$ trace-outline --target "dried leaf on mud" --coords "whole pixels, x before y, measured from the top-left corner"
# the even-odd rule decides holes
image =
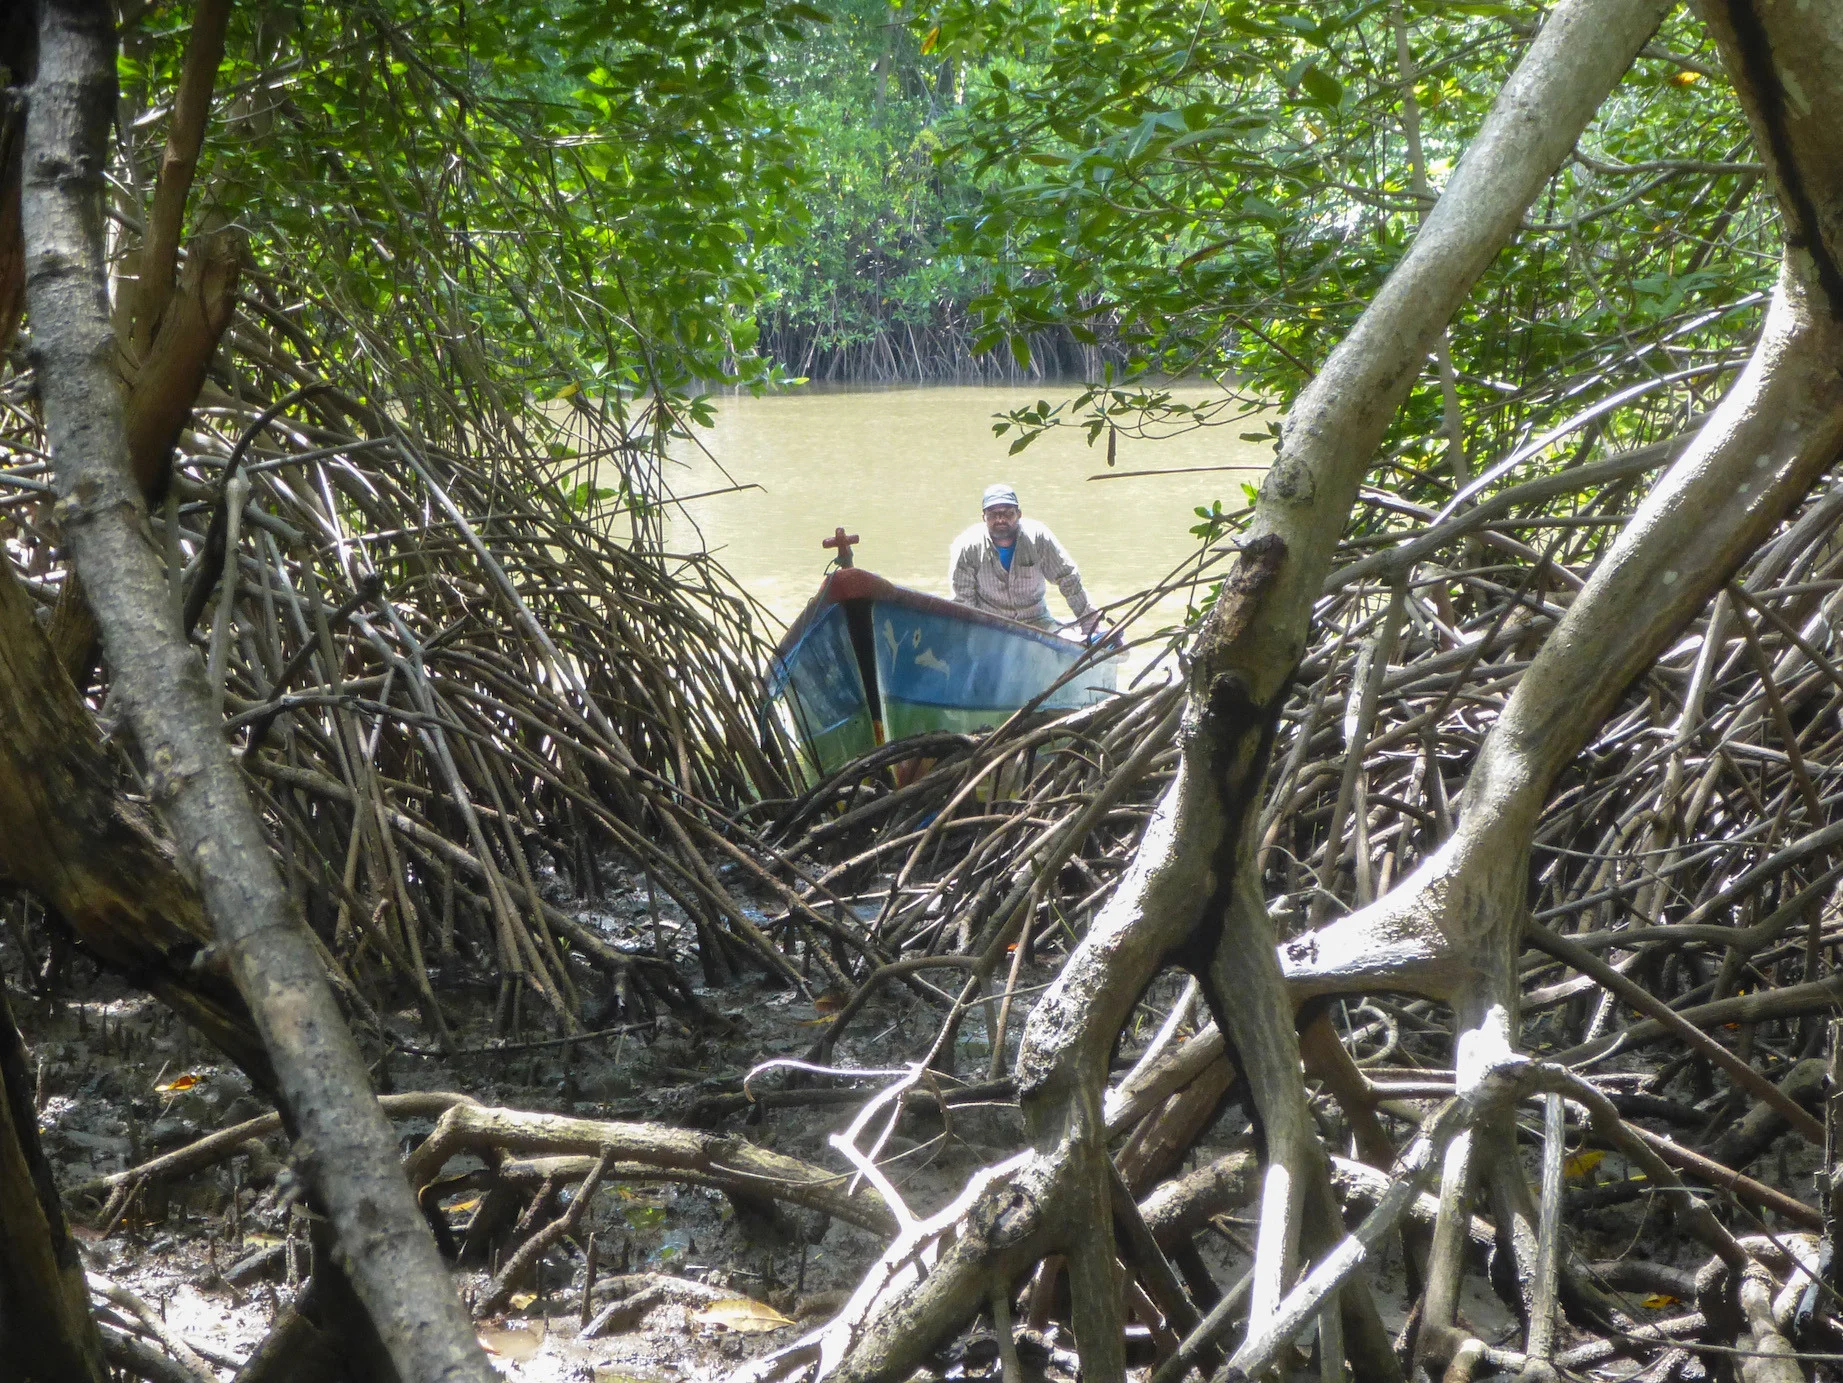
[[[763,1303],[747,1298],[735,1298],[714,1302],[709,1306],[692,1314],[691,1319],[700,1323],[718,1326],[741,1333],[766,1333],[793,1324],[793,1320]]]
[[[1593,1171],[1606,1156],[1604,1150],[1589,1149],[1574,1154],[1567,1158],[1563,1165],[1564,1176],[1571,1181],[1580,1181],[1588,1179]]]

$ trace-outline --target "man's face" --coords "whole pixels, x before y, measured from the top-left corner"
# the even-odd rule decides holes
[[[1017,505],[1000,504],[991,506],[983,511],[984,520],[990,537],[1000,548],[1014,545],[1018,533],[1021,511]]]

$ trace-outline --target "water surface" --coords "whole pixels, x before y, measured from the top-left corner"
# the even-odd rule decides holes
[[[1220,498],[1226,508],[1240,505],[1242,481],[1257,482],[1272,454],[1268,444],[1240,440],[1239,433],[1261,429],[1250,419],[1158,439],[1119,437],[1112,474],[1229,465],[1237,470],[1094,480],[1107,473],[1105,438],[1090,449],[1083,430],[1068,427],[1045,434],[1018,456],[1006,455],[1011,438],[993,436],[994,414],[1047,397],[1052,403],[1077,391],[1076,387],[949,385],[855,390],[806,390],[770,398],[724,397],[717,406],[717,425],[699,435],[704,449],[681,444],[669,482],[676,494],[690,496],[736,483],[761,487],[692,499],[674,510],[668,532],[679,547],[703,540],[756,598],[783,623],[795,617],[814,592],[832,555],[819,544],[840,525],[861,537],[856,563],[893,581],[942,596],[950,595],[946,553],[955,534],[978,518],[983,487],[1001,479],[1017,486],[1025,515],[1047,523],[1080,567],[1089,595],[1100,604],[1120,600],[1157,582],[1196,548],[1194,508]],[[1182,596],[1167,599],[1152,618],[1167,624],[1183,617]],[[1181,401],[1195,403],[1219,396],[1204,387],[1173,391]],[[1052,616],[1070,618],[1058,590],[1049,593]]]

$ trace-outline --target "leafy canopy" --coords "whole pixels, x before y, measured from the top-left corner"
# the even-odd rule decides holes
[[[966,111],[947,138],[942,160],[963,164],[983,188],[978,208],[950,223],[950,250],[994,265],[993,288],[976,299],[985,347],[1024,350],[1030,332],[1058,323],[1118,347],[1126,369],[1063,406],[1013,415],[1025,442],[1045,426],[1083,421],[1092,434],[1152,417],[1188,425],[1240,416],[1244,401],[1198,412],[1177,409],[1154,381],[1195,374],[1228,381],[1253,398],[1284,403],[1345,333],[1399,257],[1541,18],[1537,5],[1260,0],[1203,3],[944,0],[917,24],[935,48],[968,64]],[[1450,333],[1462,423],[1472,455],[1498,454],[1600,395],[1649,382],[1641,406],[1620,411],[1614,432],[1629,437],[1673,428],[1704,403],[1747,346],[1778,252],[1740,113],[1693,18],[1679,14],[1653,41]],[[1445,454],[1441,390],[1432,372],[1397,423],[1393,450],[1409,484]],[[1406,133],[1419,124],[1420,174]]]
[[[770,73],[775,53],[825,17],[798,0],[572,0],[550,5],[303,0],[294,5],[236,9],[194,202],[194,220],[245,226],[269,323],[360,393],[451,437],[493,419],[510,429],[530,423],[525,402],[571,395],[621,403],[633,395],[669,398],[707,381],[761,385],[774,373],[754,352],[759,250],[798,232],[802,143]],[[122,59],[124,89],[151,113],[152,136],[176,83],[188,32],[171,26],[130,34]],[[161,144],[150,136],[131,146],[132,175],[151,181]]]

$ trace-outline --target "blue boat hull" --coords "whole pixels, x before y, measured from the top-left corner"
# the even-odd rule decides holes
[[[869,751],[882,741],[850,635],[845,606],[835,604],[821,611],[800,639],[774,658],[769,679],[765,709],[799,753],[806,778],[813,781]]]
[[[995,726],[1035,700],[1043,711],[1064,711],[1092,704],[1116,690],[1118,657],[1089,658],[1086,645],[898,586],[860,570],[844,569],[829,577],[775,654],[768,683],[767,708],[799,751],[806,777],[817,781],[878,744],[932,731],[972,732]],[[1043,694],[1073,669],[1053,693]]]

